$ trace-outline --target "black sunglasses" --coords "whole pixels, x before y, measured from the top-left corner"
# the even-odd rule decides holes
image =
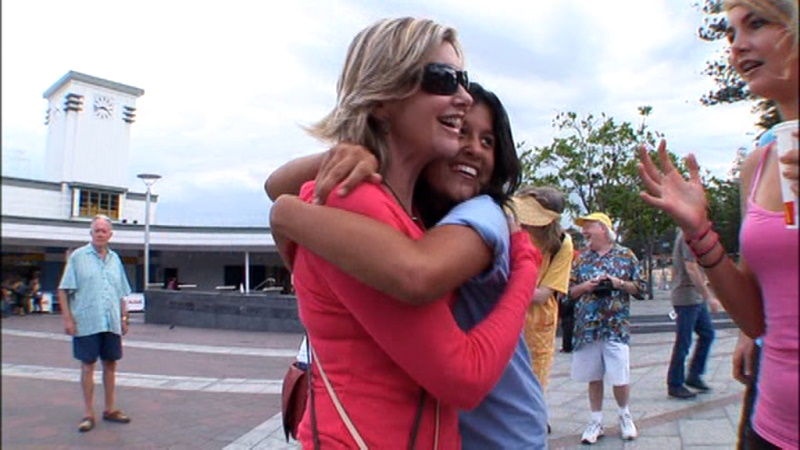
[[[469,90],[469,81],[467,71],[464,70],[460,71],[448,65],[441,63],[431,63],[424,67],[422,75],[421,88],[428,93],[438,95],[454,95],[458,90],[459,85],[463,86],[466,90]]]

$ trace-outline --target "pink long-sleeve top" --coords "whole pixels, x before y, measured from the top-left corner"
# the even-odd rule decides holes
[[[415,448],[433,448],[437,410],[439,417],[439,448],[461,448],[456,409],[474,408],[496,383],[511,358],[522,328],[525,312],[532,294],[539,262],[536,253],[523,232],[512,235],[512,263],[512,277],[505,294],[489,317],[468,332],[461,331],[454,319],[449,304],[453,296],[421,306],[410,306],[367,286],[301,246],[297,250],[294,265],[294,279],[300,314],[318,358],[346,412],[370,448],[407,448],[423,390],[427,391]],[[364,183],[346,197],[329,196],[328,205],[368,216],[390,225],[413,239],[419,239],[424,233],[381,186]],[[355,448],[355,444],[330,399],[315,362],[312,375],[317,426],[322,448]],[[299,428],[299,439],[304,448],[313,448],[310,403]],[[310,203],[314,184],[307,183],[300,196]],[[320,232],[324,233],[324,224],[320,224]]]

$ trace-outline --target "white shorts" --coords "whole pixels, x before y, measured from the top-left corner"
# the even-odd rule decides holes
[[[572,380],[580,382],[589,382],[601,380],[605,377],[606,381],[615,387],[630,384],[629,345],[621,343],[599,340],[584,344],[573,352],[571,374]]]

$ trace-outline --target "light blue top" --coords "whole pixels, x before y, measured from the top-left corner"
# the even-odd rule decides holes
[[[770,129],[766,131],[759,137],[758,142],[758,147],[762,147],[767,145],[773,142],[776,138],[772,127]]]
[[[132,292],[121,260],[117,253],[109,249],[104,260],[90,243],[73,251],[68,260],[59,288],[68,291],[70,308],[76,325],[76,336],[85,336],[105,332],[111,332],[121,335],[121,302],[123,297]]]
[[[508,365],[495,387],[473,411],[459,411],[459,423],[463,449],[533,449],[546,448],[547,442],[546,426],[547,414],[543,391],[532,370],[531,361],[524,337],[520,334],[516,349]],[[454,308],[454,315],[461,328],[468,331],[489,314],[501,296],[508,282],[510,271],[510,238],[506,216],[500,207],[488,196],[483,195],[464,202],[453,208],[437,225],[451,224],[468,226],[476,230],[493,251],[494,257],[491,268],[470,280],[460,288],[459,298]]]

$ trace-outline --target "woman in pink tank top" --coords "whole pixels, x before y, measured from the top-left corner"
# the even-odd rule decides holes
[[[772,144],[760,146],[746,158],[741,168],[741,184],[743,220],[740,236],[741,258],[738,265],[729,258],[708,218],[708,207],[694,154],[686,157],[690,175],[688,181],[676,169],[667,156],[666,144],[663,140],[657,148],[661,171],[654,163],[645,149],[640,149],[639,173],[647,192],[640,193],[644,201],[668,213],[682,229],[699,265],[704,267],[713,288],[729,315],[749,338],[763,338],[763,345],[758,392],[752,424],[754,431],[740,444],[740,448],[798,448],[800,415],[798,411],[799,344],[798,325],[798,230],[785,227],[780,188],[778,158]],[[798,0],[725,0],[724,7],[728,17],[728,38],[731,45],[731,64],[747,83],[751,93],[776,102],[783,121],[798,120]],[[792,190],[798,194],[798,149],[794,148],[779,160],[790,167],[784,173],[792,182]]]

